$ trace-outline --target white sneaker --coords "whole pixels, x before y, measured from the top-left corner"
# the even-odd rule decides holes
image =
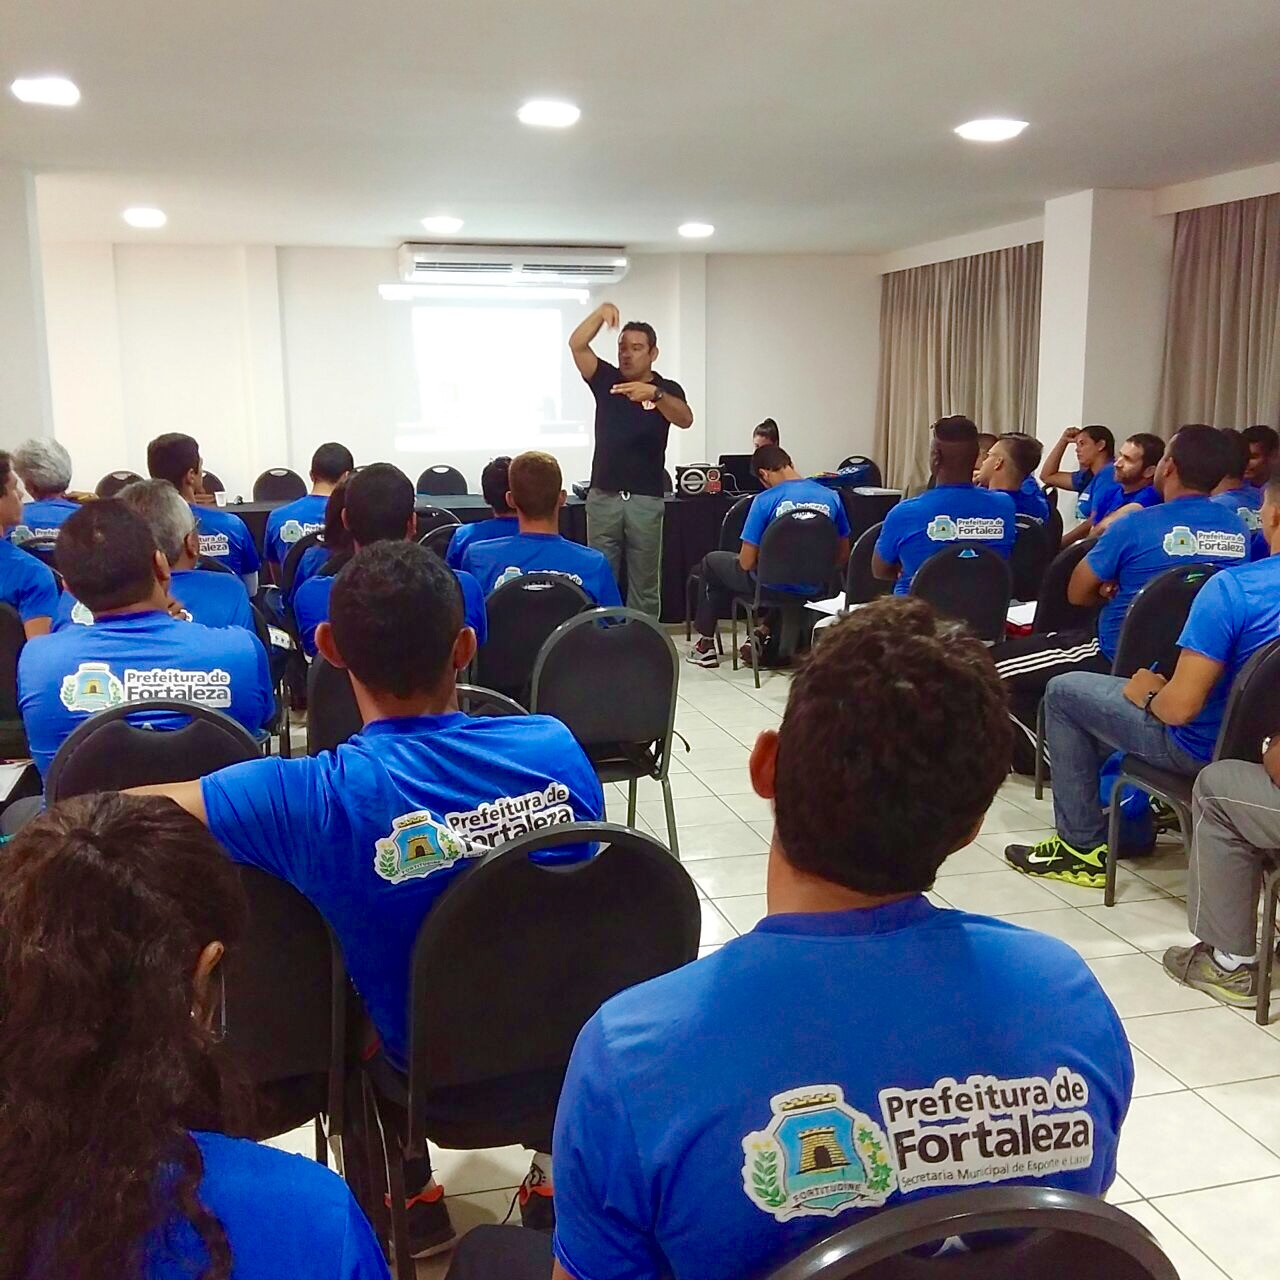
[[[694,644],[688,652],[686,660],[693,665],[708,668],[718,668],[719,660],[714,641],[704,638]]]

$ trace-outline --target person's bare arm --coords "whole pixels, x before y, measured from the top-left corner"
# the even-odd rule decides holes
[[[605,302],[595,309],[574,329],[569,339],[569,346],[577,369],[585,380],[590,380],[597,371],[599,361],[590,344],[604,325],[616,330],[620,322],[619,310],[614,304]]]
[[[1099,533],[1103,532],[1118,520],[1125,516],[1144,509],[1141,503],[1127,503],[1112,512],[1100,522],[1094,525],[1094,532]]]
[[[45,635],[50,631],[52,619],[48,616],[41,616],[32,618],[23,623],[26,640],[30,640]]]
[[[683,429],[691,426],[693,422],[693,413],[687,403],[664,388],[661,395],[657,400],[652,400],[656,389],[654,383],[643,381],[632,381],[615,384],[611,389],[611,394],[624,396],[637,403],[652,401],[655,408],[669,423]]]
[[[1086,519],[1082,521],[1070,531],[1063,536],[1059,549],[1063,549],[1081,540],[1092,536],[1094,528],[1090,520]]]
[[[850,539],[847,537],[842,537],[839,541],[836,556],[836,563],[837,567],[842,566],[847,563],[850,553]]]
[[[1039,477],[1042,484],[1066,490],[1074,490],[1073,473],[1061,469],[1062,458],[1067,447],[1073,443],[1079,431],[1078,427],[1067,427],[1057,441],[1051,448],[1043,462]]]
[[[743,542],[741,545],[738,560],[740,567],[746,572],[752,572],[757,565],[759,556],[758,547],[754,544]]]
[[[128,789],[128,794],[151,796],[158,796],[171,799],[190,815],[207,826],[208,820],[200,781],[190,781],[178,783],[154,785]]]
[[[1143,706],[1149,693],[1156,693],[1148,705],[1148,710],[1166,725],[1177,726],[1187,724],[1201,712],[1223,670],[1221,662],[1190,650],[1182,650],[1172,677],[1168,679],[1156,672],[1145,669],[1135,672],[1126,684],[1124,691],[1127,699],[1139,707]]]
[[[577,1280],[573,1276],[562,1267],[558,1260],[553,1260],[553,1270],[551,1280]]]
[[[886,581],[896,581],[901,572],[900,564],[891,564],[882,559],[877,553],[873,552],[871,567],[872,574],[876,579]]]
[[[1068,600],[1072,605],[1088,607],[1110,599],[1115,594],[1118,584],[1101,580],[1088,563],[1086,558],[1076,566],[1068,583],[1067,594]]]

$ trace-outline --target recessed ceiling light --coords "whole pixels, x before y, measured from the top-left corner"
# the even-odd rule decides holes
[[[156,229],[164,226],[167,221],[167,215],[160,209],[153,207],[131,207],[123,211],[122,217],[128,225],[141,229]]]
[[[569,102],[537,99],[527,102],[521,106],[518,112],[518,119],[526,125],[557,128],[563,128],[571,126],[579,120],[581,113],[577,106]]]
[[[1009,140],[1018,136],[1027,127],[1028,122],[1019,120],[1002,118],[989,118],[970,121],[955,128],[954,133],[967,140],[986,142],[996,142]]]
[[[429,233],[435,235],[450,235],[459,231],[465,223],[462,218],[446,215],[424,217],[421,221],[423,228]]]
[[[10,86],[11,91],[22,103],[58,106],[75,106],[80,99],[80,91],[72,81],[64,77],[52,76],[21,78],[15,79]]]
[[[686,238],[706,238],[714,234],[715,229],[712,224],[701,222],[685,222],[678,227],[678,234]]]

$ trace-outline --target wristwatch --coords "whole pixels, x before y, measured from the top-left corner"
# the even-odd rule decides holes
[[[1151,703],[1161,690],[1157,689],[1148,692],[1143,700],[1142,709],[1147,714],[1151,714]]]
[[[665,393],[662,387],[655,385],[655,389],[654,392],[650,398],[651,403],[656,404],[662,399]]]

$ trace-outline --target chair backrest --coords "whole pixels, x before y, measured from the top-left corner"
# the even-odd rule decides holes
[[[1264,739],[1280,734],[1280,639],[1276,639],[1255,652],[1237,675],[1229,693],[1215,752],[1215,759],[1235,759],[1258,763],[1261,759],[1261,746]]]
[[[49,568],[56,569],[56,554],[57,537],[48,535],[28,538],[19,544],[20,549],[38,559]]]
[[[204,469],[202,472],[202,487],[204,492],[208,494],[215,494],[219,492],[225,492],[225,486],[222,480],[214,473]]]
[[[566,576],[547,573],[532,573],[513,579],[496,588],[486,599],[488,634],[486,642],[477,652],[474,670],[477,683],[505,694],[527,706],[529,685],[535,661],[542,646],[555,629],[574,615],[592,607],[592,602],[583,590]]]
[[[1038,598],[1041,583],[1053,553],[1049,531],[1042,521],[1020,512],[1016,517],[1017,533],[1009,562],[1012,580],[1012,598],[1022,601],[1034,600]]]
[[[863,486],[850,488],[846,486],[839,490],[846,509],[852,539],[856,540],[866,529],[882,523],[890,510],[902,500],[904,495],[900,490]]]
[[[320,531],[313,531],[306,534],[291,545],[281,567],[281,588],[287,598],[291,596],[298,569],[307,550],[322,543],[324,537]]]
[[[856,468],[864,468],[864,475],[860,482],[864,486],[879,488],[883,483],[881,468],[876,462],[865,455],[849,455],[839,465],[836,471],[844,471]]]
[[[725,514],[719,534],[718,549],[735,552],[740,549],[742,534],[754,494],[748,494],[737,499]]]
[[[289,468],[270,468],[262,473],[254,482],[252,493],[254,501],[265,501],[290,502],[307,494],[307,485],[303,478]]]
[[[841,1280],[873,1273],[877,1280],[1006,1280],[1073,1280],[1085,1276],[1102,1280],[1179,1280],[1177,1271],[1147,1228],[1120,1209],[1096,1197],[1049,1187],[992,1187],[931,1196],[885,1209],[825,1238],[771,1274],[768,1280]],[[934,1256],[911,1252],[952,1237],[999,1231],[1018,1232],[1011,1239],[974,1252]]]
[[[446,557],[455,530],[460,525],[443,523],[432,528],[418,538],[419,545],[434,553],[442,559]]]
[[[442,464],[436,464],[425,469],[418,478],[415,491],[420,494],[439,496],[452,495],[465,495],[468,491],[467,479],[457,468]]]
[[[617,825],[584,823],[551,827],[502,845],[457,878],[431,909],[419,931],[412,961],[409,1044],[409,1150],[422,1138],[422,1099],[429,1091],[564,1070],[580,1029],[608,998],[631,986],[679,967],[697,956],[701,914],[694,884],[679,862],[654,838]],[[575,864],[533,862],[530,853],[598,841],[597,855]],[[441,982],[440,973],[466,972],[466,982]]]
[[[235,574],[230,566],[213,557],[199,556],[196,562],[195,568],[202,571],[214,572],[228,574]]]
[[[451,530],[460,524],[459,518],[453,513],[442,508],[430,505],[424,505],[416,509],[416,528],[420,543],[425,535],[441,527],[447,527]]]
[[[1070,603],[1067,592],[1070,579],[1075,569],[1091,548],[1091,543],[1081,540],[1058,552],[1050,561],[1042,577],[1032,627],[1033,633],[1042,634],[1064,630],[1089,630],[1092,626],[1101,605],[1079,606]]]
[[[17,720],[20,715],[18,705],[16,672],[19,655],[26,641],[24,625],[18,612],[6,603],[0,603],[0,720]]]
[[[1003,637],[1011,594],[1012,578],[1008,562],[989,548],[980,544],[960,541],[952,544],[930,556],[918,569],[911,582],[910,594],[926,600],[942,615],[965,622],[981,640],[996,641]]]
[[[1112,668],[1112,675],[1128,677],[1141,668],[1152,668],[1168,678],[1172,676],[1179,652],[1177,642],[1195,597],[1217,568],[1213,564],[1195,562],[1164,571],[1147,582],[1131,602],[1122,624]]]
[[[530,707],[535,714],[548,714],[564,722],[587,752],[602,746],[657,744],[664,755],[673,733],[680,661],[670,636],[655,619],[629,608],[595,608],[562,624],[545,640],[533,668]]]
[[[126,703],[88,717],[62,742],[51,763],[46,781],[46,797],[50,803],[91,792],[123,790],[130,787],[195,780],[229,765],[260,757],[260,749],[254,739],[240,724],[221,712],[183,701],[165,699]],[[177,729],[160,729],[129,723],[127,717],[159,714],[183,716],[189,722]]]
[[[825,513],[802,508],[791,510],[771,520],[761,538],[757,568],[757,599],[773,584],[811,584],[821,594],[827,593],[834,575],[839,538],[834,521]]]
[[[345,1051],[345,972],[341,953],[323,917],[311,902],[285,881],[258,869],[241,865],[237,870],[249,904],[247,926],[237,946],[228,953],[225,969],[226,1050],[256,1086],[329,1071],[332,1064],[340,1064]]]
[[[127,485],[143,478],[136,473],[125,470],[108,472],[98,483],[95,488],[96,496],[100,498],[112,498]]]
[[[893,590],[893,582],[876,578],[872,572],[872,561],[874,549],[882,528],[882,523],[871,526],[858,536],[852,547],[846,570],[845,585],[846,605],[866,603]]]
[[[530,714],[525,708],[510,698],[494,690],[474,685],[461,683],[456,686],[460,711],[474,717],[494,717],[521,716]]]
[[[1052,554],[1056,555],[1060,551],[1064,530],[1062,513],[1058,508],[1056,498],[1050,505],[1050,512],[1047,527]],[[1056,495],[1057,489],[1049,491]]]
[[[333,750],[361,730],[363,722],[346,669],[331,666],[323,657],[317,656],[310,664],[307,683],[308,694],[306,736],[308,754],[315,755],[327,750]]]

